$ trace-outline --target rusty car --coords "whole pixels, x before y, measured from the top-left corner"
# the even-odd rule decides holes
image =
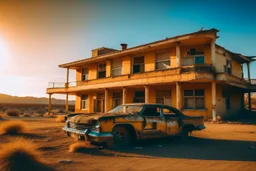
[[[132,103],[134,104],[125,104],[116,107],[107,113],[98,113],[76,114],[67,115],[66,125],[62,128],[67,135],[77,140],[85,140],[94,143],[106,144],[110,148],[127,146],[137,140],[157,138],[173,136],[179,136],[183,139],[186,139],[192,131],[205,129],[203,116],[194,116],[194,117],[185,115],[179,110],[170,106],[160,104]]]

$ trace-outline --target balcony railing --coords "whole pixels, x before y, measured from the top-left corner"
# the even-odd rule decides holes
[[[251,84],[256,85],[256,79],[251,79]],[[245,78],[245,81],[249,82],[248,78]]]
[[[214,70],[211,64],[203,64],[199,65],[185,66],[184,65],[181,69],[181,73],[188,72],[208,72],[213,73],[214,71]]]
[[[49,82],[48,84],[48,88],[64,88],[65,87],[65,83],[61,82]]]

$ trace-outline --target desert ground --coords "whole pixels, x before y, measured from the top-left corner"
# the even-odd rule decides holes
[[[73,153],[69,152],[69,146],[74,142],[71,138],[66,136],[61,128],[66,123],[56,122],[55,118],[39,117],[24,117],[22,118],[8,117],[7,120],[22,120],[27,123],[28,128],[27,133],[20,135],[30,140],[37,145],[42,157],[48,165],[58,170],[64,171],[93,170],[155,170],[204,170],[226,170],[251,171],[256,170],[256,125],[234,124],[227,123],[221,124],[206,122],[206,129],[199,132],[193,132],[188,141],[181,143],[178,139],[174,138],[142,141],[138,143],[133,147],[117,151],[113,151],[96,146],[88,145],[81,151]],[[4,148],[4,144],[14,140],[14,137],[10,135],[0,135],[0,149]],[[71,160],[71,162],[63,163],[58,160]],[[1,120],[0,125],[6,121]]]

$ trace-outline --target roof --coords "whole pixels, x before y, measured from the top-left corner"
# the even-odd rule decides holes
[[[84,63],[91,61],[91,62],[110,57],[118,55],[124,55],[130,53],[128,52],[133,52],[142,50],[144,48],[150,48],[151,46],[155,46],[161,44],[173,42],[177,41],[178,42],[180,38],[188,36],[192,36],[209,33],[215,33],[215,34],[220,31],[212,27],[212,29],[206,30],[202,30],[195,32],[190,33],[168,38],[160,40],[145,44],[129,48],[128,48],[124,50],[115,51],[105,54],[97,56],[92,58],[92,57],[84,59],[71,62],[59,65],[59,67],[63,68],[67,68],[77,64]]]

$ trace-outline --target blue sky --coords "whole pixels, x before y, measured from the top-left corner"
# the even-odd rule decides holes
[[[65,70],[57,67],[59,64],[90,57],[92,49],[104,46],[112,48],[120,49],[120,43],[127,43],[129,48],[130,47],[178,35],[198,31],[202,26],[205,29],[215,28],[221,30],[218,34],[217,44],[223,46],[229,50],[247,55],[256,55],[256,50],[255,46],[256,42],[256,9],[255,11],[256,1],[242,0],[244,1],[228,0],[195,0],[191,1],[157,0],[125,1],[119,0],[105,1],[101,0],[87,1],[56,0],[48,1],[43,1],[29,0],[31,1],[15,2],[0,1],[0,78],[1,82],[0,87],[0,93],[22,96],[46,96],[47,83],[52,81],[65,82]],[[251,69],[252,77],[256,78],[256,64],[253,63]],[[74,73],[71,73],[71,81],[74,81]]]

